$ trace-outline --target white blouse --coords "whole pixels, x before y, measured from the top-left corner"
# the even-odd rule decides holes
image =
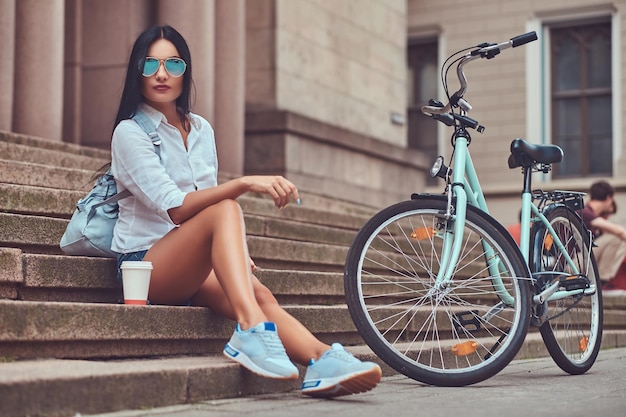
[[[114,130],[111,146],[112,156],[112,172],[116,181],[118,192],[129,189],[132,195],[119,201],[119,216],[115,227],[112,248],[115,252],[126,253],[147,250],[162,237],[176,226],[169,217],[167,210],[181,206],[187,193],[192,191],[216,186],[218,164],[213,129],[206,119],[191,113],[191,129],[188,136],[186,150],[179,131],[169,123],[163,114],[145,103],[139,109],[151,119],[161,140],[160,160],[155,150],[152,141],[139,125],[132,120],[122,120]]]

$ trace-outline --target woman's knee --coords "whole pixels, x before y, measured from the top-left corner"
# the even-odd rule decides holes
[[[211,219],[219,219],[220,222],[225,220],[229,218],[235,219],[239,219],[243,217],[243,213],[241,207],[237,201],[232,199],[226,199],[212,205],[208,207],[202,211],[202,215],[209,217]]]
[[[214,226],[220,226],[243,221],[243,212],[238,202],[231,199],[221,201],[203,209],[193,218],[197,221],[194,221],[195,227],[207,228],[209,231],[214,230]]]
[[[241,207],[237,201],[233,199],[225,199],[213,205],[217,210],[222,211],[226,213],[233,214],[241,214],[242,212]]]

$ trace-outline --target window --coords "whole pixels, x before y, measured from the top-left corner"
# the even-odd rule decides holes
[[[565,156],[562,163],[554,165],[554,177],[559,178],[594,176],[611,176],[613,171],[612,140],[612,122],[611,25],[610,20],[564,27],[554,27],[550,29],[551,79],[552,131],[553,143],[562,147]]]
[[[438,43],[436,39],[409,41],[407,57],[408,67],[408,80],[409,84],[408,91],[408,147],[423,151],[433,162],[438,155],[437,122],[421,113],[420,108],[432,98],[437,98],[438,74]]]

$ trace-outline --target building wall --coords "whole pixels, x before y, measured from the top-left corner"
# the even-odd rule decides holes
[[[382,1],[378,0],[340,1],[309,0],[305,1],[289,1],[281,0],[277,24],[277,41],[278,107],[301,114],[400,146],[406,146],[406,129],[404,125],[393,124],[390,117],[393,112],[404,114],[406,105],[406,0]]]
[[[600,14],[612,16],[612,22],[617,35],[613,39],[614,58],[618,60],[613,66],[614,85],[623,86],[625,74],[622,70],[626,54],[623,31],[626,8],[626,1],[575,0],[529,1],[499,0],[408,0],[407,25],[409,36],[438,35],[440,44],[440,61],[461,48],[484,42],[503,42],[516,35],[537,29],[540,39],[522,47],[505,51],[492,60],[477,60],[464,67],[469,84],[466,97],[473,107],[469,115],[487,127],[483,134],[473,132],[470,149],[492,213],[504,223],[513,223],[517,219],[522,179],[520,170],[508,170],[507,160],[511,139],[522,137],[534,143],[551,143],[549,129],[545,128],[545,115],[540,112],[543,92],[541,82],[543,67],[542,54],[547,45],[542,38],[544,26],[556,21],[573,20]],[[623,153],[625,132],[622,122],[623,110],[620,103],[624,93],[622,87],[613,90],[617,119],[614,123],[614,176],[607,179],[617,188],[617,205],[624,207],[626,186],[625,162]],[[586,178],[552,181],[549,176],[534,174],[534,188],[587,191],[590,184],[599,178]],[[440,132],[440,150],[448,158],[452,149],[449,143],[450,130],[442,128]],[[619,210],[616,219],[626,225],[626,210]],[[452,72],[450,79],[451,88],[458,88],[456,77]]]
[[[392,123],[392,115],[397,114],[404,120],[406,109],[406,0],[295,0],[247,0],[246,141],[246,171],[253,173],[282,173],[294,180],[299,186],[339,198],[380,206],[408,198],[411,193],[424,188],[424,172],[428,163],[420,152],[406,149],[407,136],[405,123]]]
[[[405,114],[406,88],[406,1],[354,0],[327,1],[323,0],[283,0],[269,1],[248,0],[248,27],[247,104],[249,110],[266,107],[273,107],[303,115],[401,146],[406,145],[406,127],[391,123],[390,114],[395,113]]]

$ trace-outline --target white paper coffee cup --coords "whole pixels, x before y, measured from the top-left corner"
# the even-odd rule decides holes
[[[153,268],[152,263],[148,261],[125,261],[121,264],[123,287],[124,300],[125,304],[138,305],[146,305],[147,303],[151,272]]]

